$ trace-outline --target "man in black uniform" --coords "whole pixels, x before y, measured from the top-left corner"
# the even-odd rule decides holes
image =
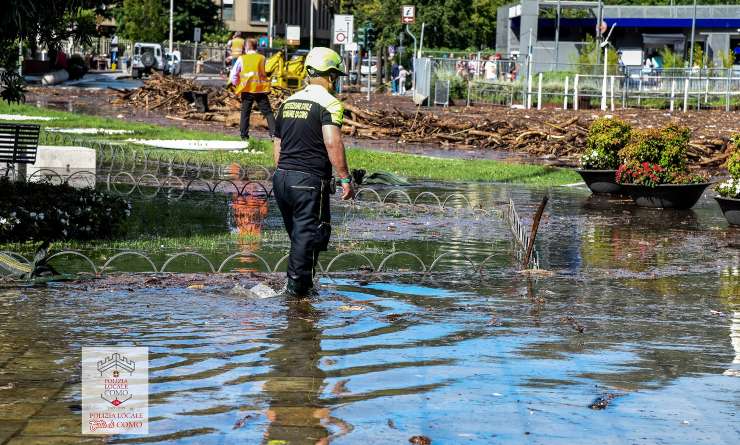
[[[329,48],[317,47],[308,53],[305,64],[309,77],[308,85],[288,98],[281,106],[277,114],[274,148],[274,157],[277,168],[273,178],[274,194],[291,242],[285,294],[290,297],[304,297],[313,293],[313,278],[319,253],[327,249],[331,232],[329,199],[332,186],[332,166],[342,189],[342,199],[350,199],[354,196],[341,133],[344,109],[342,103],[332,95],[334,91],[334,83],[339,76],[346,75],[343,61],[337,53]]]

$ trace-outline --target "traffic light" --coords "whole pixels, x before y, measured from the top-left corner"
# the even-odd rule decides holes
[[[362,25],[358,30],[356,39],[355,39],[359,46],[364,47],[366,47],[366,35],[367,37],[366,30],[366,25]]]
[[[372,22],[368,22],[367,27],[365,31],[366,42],[366,46],[369,48],[373,48],[375,45],[376,35],[376,31],[373,26]]]

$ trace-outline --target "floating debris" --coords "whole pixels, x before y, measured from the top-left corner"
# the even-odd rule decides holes
[[[561,323],[565,324],[569,324],[572,328],[580,333],[584,333],[585,331],[585,327],[578,322],[573,316],[567,316],[561,318]]]
[[[606,408],[610,404],[612,400],[622,395],[623,394],[607,393],[603,395],[596,398],[589,406],[590,409],[597,410],[602,410]]]

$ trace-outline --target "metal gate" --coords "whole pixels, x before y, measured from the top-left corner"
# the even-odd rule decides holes
[[[431,95],[431,74],[432,62],[430,58],[415,58],[413,62],[414,64],[414,68],[413,79],[414,77],[413,100],[417,105],[421,105],[425,100],[429,100]]]
[[[434,105],[440,105],[445,107],[449,106],[450,80],[436,80],[435,85]]]

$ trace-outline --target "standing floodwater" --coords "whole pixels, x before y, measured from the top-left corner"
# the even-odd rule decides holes
[[[385,264],[390,273],[355,272],[323,278],[321,295],[315,301],[289,304],[279,299],[253,299],[238,291],[239,275],[189,277],[181,282],[162,276],[141,277],[111,283],[94,281],[37,288],[3,288],[0,297],[0,443],[80,443],[80,347],[104,345],[150,347],[150,436],[109,438],[116,443],[380,444],[407,443],[412,436],[426,436],[435,444],[541,443],[545,444],[604,443],[733,444],[740,442],[740,344],[740,257],[737,230],[729,229],[706,197],[692,212],[640,211],[626,201],[594,198],[579,189],[554,189],[537,245],[541,266],[552,273],[521,275],[507,247],[508,229],[500,220],[389,213],[337,216],[340,242],[368,251],[373,263],[395,250],[414,250],[427,266],[444,251],[457,255],[439,263],[430,274],[414,273],[421,266],[400,257]],[[526,220],[546,190],[492,186],[459,186],[456,190],[484,208],[499,205],[510,195]],[[286,240],[270,238],[279,228],[271,206],[258,248],[274,264],[285,251]],[[491,253],[497,254],[481,272],[465,265],[464,256],[478,264]],[[221,259],[229,252],[214,251],[207,256]]]

